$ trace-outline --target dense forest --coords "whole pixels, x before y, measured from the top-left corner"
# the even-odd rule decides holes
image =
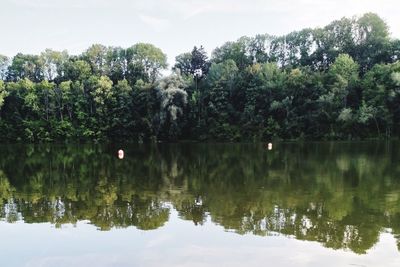
[[[75,140],[121,140],[139,142],[160,140],[165,141],[187,140],[262,141],[273,139],[331,139],[395,138],[400,136],[400,40],[391,38],[388,25],[376,14],[368,13],[360,17],[343,18],[323,27],[292,32],[284,36],[258,35],[254,37],[242,37],[236,41],[226,43],[214,50],[209,59],[203,46],[194,47],[192,51],[177,56],[171,74],[165,78],[161,75],[168,67],[166,55],[158,48],[150,44],[138,43],[129,48],[111,47],[95,44],[78,56],[48,49],[39,55],[18,54],[11,58],[0,55],[0,141],[27,141],[31,142]]]

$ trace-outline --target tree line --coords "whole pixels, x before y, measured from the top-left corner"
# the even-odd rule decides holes
[[[397,138],[400,133],[400,40],[391,38],[388,25],[377,14],[367,13],[360,17],[344,18],[337,20],[322,28],[305,29],[282,36],[260,35],[253,37],[243,37],[233,42],[227,42],[213,51],[209,59],[203,46],[177,56],[170,76],[163,77],[161,73],[167,69],[167,58],[163,51],[151,44],[139,43],[127,48],[111,47],[95,44],[78,56],[48,49],[39,55],[18,54],[11,59],[0,55],[0,139],[5,141],[116,140],[129,140],[135,142],[162,140],[166,141],[189,140],[256,141],[275,139],[319,139],[324,140],[378,138]]]

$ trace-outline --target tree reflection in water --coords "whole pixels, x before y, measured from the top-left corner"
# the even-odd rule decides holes
[[[10,145],[0,147],[0,217],[11,223],[22,219],[26,223],[50,222],[58,227],[64,224],[87,220],[101,230],[133,226],[143,230],[156,229],[163,226],[169,219],[171,206],[177,210],[180,217],[200,226],[208,219],[226,229],[241,234],[269,235],[277,232],[301,240],[317,241],[330,248],[339,249],[344,248],[361,254],[377,243],[380,233],[389,228],[400,241],[400,157],[397,143],[341,143],[277,144],[271,152],[262,145],[244,144],[184,144],[127,146],[125,150],[128,156],[122,161],[115,156],[116,147],[88,145],[81,146],[43,145],[32,146]]]

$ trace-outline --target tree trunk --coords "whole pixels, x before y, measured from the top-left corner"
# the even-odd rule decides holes
[[[375,124],[378,132],[378,137],[382,136],[381,135],[380,132],[380,130],[376,117],[374,117]]]

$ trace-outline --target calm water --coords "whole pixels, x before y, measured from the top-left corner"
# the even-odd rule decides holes
[[[80,267],[93,266],[262,266],[400,266],[400,143],[364,142],[360,143],[328,143],[276,144],[271,152],[264,145],[246,144],[197,144],[124,146],[125,157],[122,161],[117,158],[118,146],[78,146],[44,145],[36,146],[6,145],[0,146],[0,266]]]

